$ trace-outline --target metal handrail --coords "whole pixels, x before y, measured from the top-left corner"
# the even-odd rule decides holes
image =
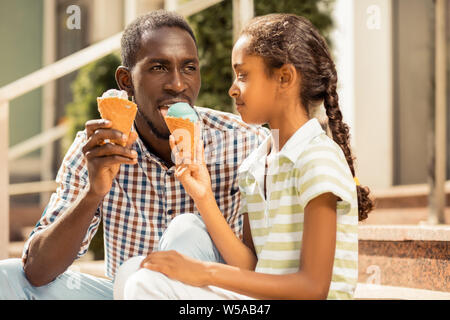
[[[0,102],[5,101],[9,101],[16,98],[41,86],[55,80],[113,52],[120,49],[120,40],[122,32],[117,34],[88,47],[79,51],[60,60],[0,88]]]
[[[21,157],[26,154],[38,149],[47,144],[59,139],[63,137],[68,130],[69,126],[65,123],[64,123],[57,126],[46,131],[36,135],[20,143],[15,145],[8,150],[8,161],[11,161]]]

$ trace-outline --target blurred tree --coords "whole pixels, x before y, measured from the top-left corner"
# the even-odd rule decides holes
[[[102,93],[108,89],[117,88],[115,77],[116,68],[122,63],[118,54],[111,54],[81,68],[71,86],[73,101],[66,106],[66,110],[70,128],[67,138],[68,142],[72,143],[78,131],[84,130],[86,121],[92,119],[96,119],[100,118],[97,108],[97,103],[96,98],[102,95]]]
[[[232,101],[227,93],[233,78],[231,64],[231,54],[233,43],[232,35],[233,31],[232,10],[232,0],[226,0],[188,18],[189,22],[197,37],[201,67],[202,88],[195,105],[213,108],[219,110],[233,112]],[[315,25],[331,46],[329,34],[333,26],[331,14],[333,8],[334,0],[274,0],[270,1],[264,0],[254,0],[255,16],[265,15],[271,13],[292,13],[306,17]]]

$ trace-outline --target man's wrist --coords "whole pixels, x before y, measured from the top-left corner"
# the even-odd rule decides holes
[[[93,204],[94,206],[94,204],[98,206],[103,199],[105,195],[100,195],[94,192],[92,189],[88,188],[85,192],[83,199],[86,203]]]

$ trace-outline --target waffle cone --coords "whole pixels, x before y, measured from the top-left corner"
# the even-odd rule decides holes
[[[199,140],[200,136],[200,127],[198,122],[191,122],[190,120],[168,116],[166,116],[165,121],[170,131],[174,136],[177,143],[182,136],[181,142],[186,149],[190,149],[191,161],[196,162],[196,156],[195,147]],[[188,145],[185,144],[188,143]]]
[[[128,136],[131,130],[133,122],[135,118],[137,110],[137,106],[134,102],[116,97],[108,97],[104,98],[97,98],[98,108],[100,114],[102,118],[108,120],[112,121],[112,128],[122,132],[123,133]],[[112,141],[125,147],[126,143],[115,141]]]

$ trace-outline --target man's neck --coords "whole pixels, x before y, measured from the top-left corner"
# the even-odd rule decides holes
[[[175,164],[171,161],[171,151],[169,141],[165,139],[158,138],[144,120],[137,117],[136,116],[135,127],[140,138],[144,144],[147,149],[153,154],[157,156],[164,161],[164,163],[168,169]]]

